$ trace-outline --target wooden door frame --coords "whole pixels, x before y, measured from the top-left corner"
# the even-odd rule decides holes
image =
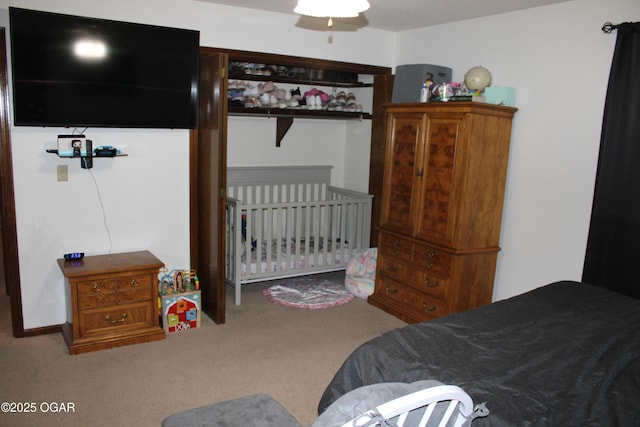
[[[372,204],[372,212],[370,238],[370,244],[373,248],[378,246],[378,235],[382,205],[383,179],[385,167],[386,131],[386,113],[385,104],[389,103],[392,98],[394,80],[394,76],[390,74],[380,74],[374,76],[374,82],[371,139],[370,154],[369,177],[369,194],[373,195]]]
[[[8,74],[7,68],[6,43],[5,29],[0,27],[0,121],[2,129],[0,133],[0,197],[2,205],[0,216],[2,232],[2,239],[1,239],[6,287],[10,300],[13,337],[17,338],[25,336],[22,307],[16,223],[11,138]]]
[[[227,97],[227,85],[226,72],[229,56],[200,47],[199,107],[198,128],[190,132],[190,263],[199,276],[202,293],[202,309],[218,324],[225,323],[226,304],[225,255],[226,212],[226,199]]]

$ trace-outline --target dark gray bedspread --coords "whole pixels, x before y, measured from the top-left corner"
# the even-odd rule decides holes
[[[557,282],[518,296],[483,307],[390,331],[362,345],[347,359],[323,394],[318,407],[320,414],[338,397],[359,386],[382,382],[412,382],[426,378],[460,386],[468,392],[476,403],[486,402],[491,413],[488,417],[475,420],[473,426],[640,426],[640,301],[594,286],[573,282]]]

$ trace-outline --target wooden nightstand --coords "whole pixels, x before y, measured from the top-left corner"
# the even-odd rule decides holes
[[[70,260],[58,259],[58,263],[65,277],[67,301],[67,322],[63,326],[63,336],[71,354],[75,354],[164,339],[166,332],[159,326],[158,305],[158,272],[164,264],[148,251],[135,252],[85,257],[81,260]]]

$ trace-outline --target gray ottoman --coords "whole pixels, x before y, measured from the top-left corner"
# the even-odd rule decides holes
[[[302,427],[289,412],[276,401],[268,395],[262,394],[257,394],[187,410],[169,416],[162,421],[162,427],[282,427]]]

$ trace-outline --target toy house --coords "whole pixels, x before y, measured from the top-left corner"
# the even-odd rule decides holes
[[[198,327],[200,326],[201,318],[201,295],[200,291],[193,291],[181,293],[161,296],[161,305],[162,321],[165,332],[169,333],[183,331]]]

